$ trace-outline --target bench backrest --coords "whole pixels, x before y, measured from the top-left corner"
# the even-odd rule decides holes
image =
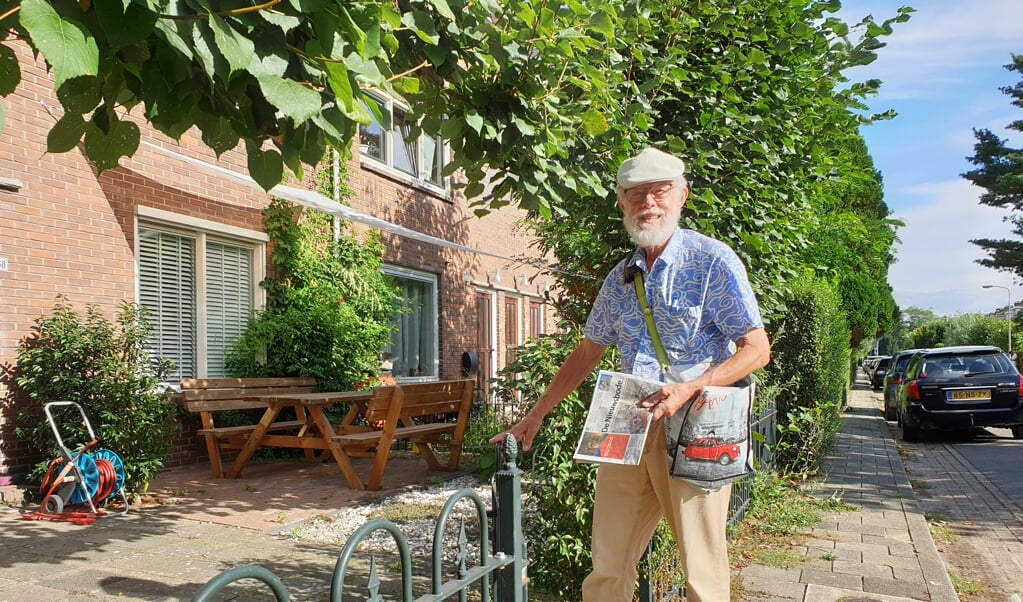
[[[475,381],[471,379],[403,384],[402,385],[377,387],[367,405],[365,416],[368,421],[373,422],[387,420],[393,400],[400,400],[401,404],[400,417],[416,417],[467,412],[471,407],[473,390]]]
[[[181,395],[185,410],[192,412],[205,412],[227,410],[262,409],[266,405],[257,402],[245,401],[246,397],[279,393],[289,393],[312,392],[316,390],[316,382],[314,378],[296,377],[277,377],[273,378],[229,378],[207,379],[185,379],[181,381]]]

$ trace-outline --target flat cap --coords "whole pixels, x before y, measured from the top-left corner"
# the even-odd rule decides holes
[[[673,180],[684,176],[685,164],[683,160],[675,156],[651,147],[647,147],[638,154],[622,163],[617,174],[617,182],[620,187],[627,189],[642,184],[652,182]]]

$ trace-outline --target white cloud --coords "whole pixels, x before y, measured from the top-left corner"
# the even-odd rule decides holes
[[[1006,211],[978,204],[980,190],[963,179],[918,186],[907,193],[926,199],[911,209],[896,212],[894,216],[907,223],[898,233],[901,243],[896,246],[897,261],[890,269],[889,276],[896,302],[903,308],[913,306],[931,309],[941,316],[970,312],[988,312],[1005,305],[1007,298],[1000,295],[1006,291],[981,289],[982,285],[989,284],[1011,287],[1013,300],[1023,299],[1023,288],[1013,285],[1011,275],[981,266],[974,261],[985,256],[983,250],[968,240],[982,238],[1011,238],[1011,226],[1003,221]]]
[[[894,34],[881,39],[888,45],[878,51],[878,59],[868,67],[851,70],[848,75],[855,79],[870,77],[880,78],[884,83],[878,99],[886,101],[938,97],[945,87],[962,85],[972,81],[971,71],[978,69],[988,71],[999,69],[1011,59],[1006,47],[1021,53],[1020,41],[1023,37],[1023,3],[1018,0],[985,0],[981,2],[964,2],[960,0],[926,0],[912,5],[917,9],[907,22],[893,25]],[[842,13],[844,19],[854,22],[870,13],[879,21],[895,16],[899,4],[884,0],[853,0],[845,2]]]

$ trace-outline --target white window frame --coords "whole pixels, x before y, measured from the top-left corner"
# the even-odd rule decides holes
[[[439,335],[439,295],[438,280],[437,274],[386,264],[381,267],[381,271],[390,276],[427,283],[432,287],[431,309],[433,316],[431,328],[433,362],[432,360],[433,375],[412,376],[397,374],[391,374],[397,382],[426,382],[439,380],[440,376]]]
[[[364,165],[370,165],[395,177],[438,193],[448,195],[450,188],[450,179],[441,174],[439,182],[431,180],[428,174],[424,176],[425,168],[420,168],[415,175],[395,166],[394,144],[391,142],[399,135],[395,131],[395,110],[405,114],[409,111],[408,107],[390,97],[378,94],[367,94],[371,99],[380,104],[385,116],[387,123],[379,123],[374,114],[372,124],[381,130],[380,136],[382,143],[382,157],[377,157],[369,153],[365,142],[360,142],[360,158]],[[435,146],[438,150],[435,154],[433,168],[440,175],[449,157],[449,147],[439,135],[433,138]],[[423,145],[421,139],[416,141],[417,160],[419,165],[423,165]],[[359,126],[360,137],[363,130],[366,126]],[[423,132],[420,137],[425,137],[427,133]]]
[[[266,246],[269,238],[266,233],[217,223],[212,221],[177,214],[140,205],[136,210],[135,238],[137,242],[135,246],[135,297],[141,304],[140,231],[153,230],[193,239],[195,243],[195,329],[195,378],[207,378],[209,362],[209,317],[206,310],[207,288],[206,247],[209,241],[249,249],[251,253],[250,274],[250,302],[253,312],[265,306],[265,290],[258,285],[266,276]]]

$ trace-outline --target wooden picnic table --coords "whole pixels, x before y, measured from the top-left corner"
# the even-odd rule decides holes
[[[237,478],[254,452],[261,447],[301,448],[309,459],[314,459],[316,450],[322,450],[319,458],[325,459],[325,451],[331,454],[352,489],[380,489],[393,442],[401,439],[413,443],[430,470],[455,471],[458,467],[473,398],[474,379],[461,379],[403,384],[356,391],[332,392],[263,392],[246,396],[245,401],[266,405],[266,409],[260,421],[245,440],[226,477]],[[326,408],[343,403],[350,405],[342,421],[335,427],[323,413]],[[352,463],[352,457],[373,459],[367,480],[360,478]],[[293,433],[285,433],[277,419],[283,409],[294,408],[297,420],[283,422]],[[437,456],[435,446],[447,447],[449,451],[445,461]]]
[[[348,413],[354,417],[365,411],[365,403],[372,397],[372,390],[354,391],[292,393],[256,395],[245,399],[267,405],[264,413],[253,432],[249,436],[226,474],[227,478],[238,478],[244,467],[255,451],[262,447],[273,447],[302,449],[311,454],[315,449],[330,452],[350,487],[357,489],[366,489],[354,468],[349,456],[338,441],[335,429],[324,413],[325,409],[341,403],[353,404]],[[279,434],[270,430],[281,411],[287,408],[294,408],[297,417],[305,417],[305,424],[294,434]]]

